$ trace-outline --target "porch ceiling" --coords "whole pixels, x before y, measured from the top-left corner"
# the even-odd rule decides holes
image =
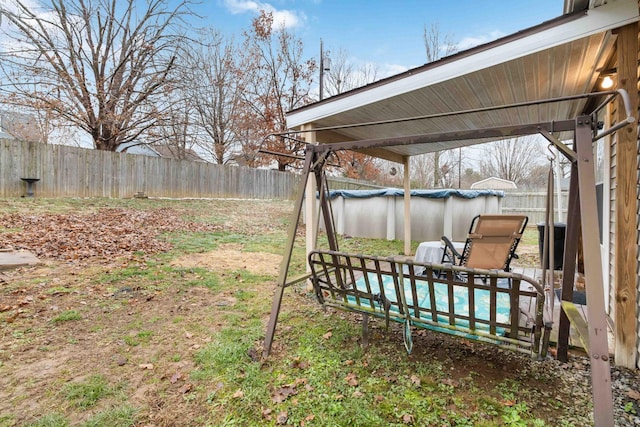
[[[315,129],[328,127],[334,129],[318,131],[315,136],[320,144],[450,132],[571,119],[591,111],[594,105],[585,99],[546,103],[463,114],[444,115],[468,110],[509,105],[590,93],[597,90],[602,71],[607,68],[615,49],[615,37],[610,30],[638,20],[638,8],[636,0],[618,0],[588,11],[564,16],[485,45],[454,55],[364,87],[293,111],[288,114],[288,126],[299,131],[305,124]],[[444,142],[390,146],[375,150],[361,150],[378,157],[400,162],[404,157],[480,143],[487,140],[458,140]],[[354,125],[381,121],[387,123],[350,127]],[[401,120],[434,115],[440,116],[411,120]]]

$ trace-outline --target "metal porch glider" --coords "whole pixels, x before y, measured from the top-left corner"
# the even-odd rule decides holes
[[[360,262],[366,258],[339,253],[328,200],[325,194],[326,181],[323,177],[323,167],[331,152],[343,150],[369,150],[385,147],[419,144],[435,144],[447,141],[486,141],[540,133],[572,162],[569,196],[570,214],[567,219],[566,244],[564,253],[562,294],[563,308],[569,315],[562,312],[559,325],[558,358],[567,357],[569,321],[573,315],[571,305],[579,237],[579,231],[582,230],[582,241],[585,259],[590,259],[585,265],[588,325],[583,319],[577,319],[578,330],[588,337],[595,426],[613,426],[613,405],[602,270],[598,235],[591,230],[598,230],[598,217],[596,201],[593,142],[635,122],[627,92],[620,90],[579,95],[584,98],[605,99],[591,115],[579,116],[572,120],[552,121],[417,135],[342,142],[318,145],[307,144],[303,176],[300,184],[280,271],[264,342],[264,357],[270,354],[284,290],[292,284],[308,279],[311,275],[289,280],[288,275],[292,252],[309,176],[313,173],[320,188],[320,212],[325,226],[330,252],[321,255],[328,261],[315,265],[324,268],[343,268],[340,259]],[[622,99],[626,111],[627,119],[599,133],[596,113],[618,96]],[[521,107],[529,105],[566,101],[569,97],[448,113],[452,117],[480,111],[487,113],[494,110]],[[398,316],[404,315],[408,319],[416,316],[418,308],[411,312],[406,294],[404,303],[396,301]],[[560,141],[554,133],[573,134],[572,149]],[[394,283],[404,280],[402,270],[396,270],[389,276]],[[438,266],[431,269],[453,271],[457,266]],[[366,304],[370,302],[365,296],[354,293],[351,298],[364,299]],[[353,126],[373,126],[381,123],[353,124]],[[310,258],[312,265],[320,254],[316,252]],[[350,304],[349,296],[345,292],[341,299]],[[421,326],[414,318],[408,325]],[[445,316],[454,314],[450,312],[437,313]],[[381,269],[374,269],[374,274],[381,274]],[[434,311],[426,313],[433,319]],[[328,130],[324,129],[307,129],[307,131]],[[334,279],[341,281],[344,275]],[[419,120],[429,119],[425,116]]]

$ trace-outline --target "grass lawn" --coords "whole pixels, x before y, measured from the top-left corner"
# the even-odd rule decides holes
[[[293,202],[283,201],[195,200],[91,200],[0,199],[0,246],[32,250],[43,262],[41,266],[0,271],[0,426],[237,426],[278,425],[303,426],[529,426],[590,424],[591,396],[574,393],[574,379],[563,376],[566,368],[554,361],[532,362],[528,357],[426,331],[414,331],[414,353],[406,355],[400,329],[393,324],[387,332],[383,322],[372,321],[371,345],[365,349],[360,346],[360,326],[358,316],[322,310],[305,284],[286,290],[271,357],[262,360],[262,346]],[[401,253],[403,242],[352,238],[340,239],[343,250],[383,255]],[[304,228],[299,228],[291,275],[304,272]],[[522,244],[537,252],[537,239],[526,237]]]

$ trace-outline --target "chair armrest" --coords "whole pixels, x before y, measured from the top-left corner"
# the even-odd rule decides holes
[[[445,263],[449,257],[448,261],[453,264],[458,264],[462,257],[462,254],[458,252],[452,243],[450,239],[446,236],[442,236],[441,238],[445,245],[442,259],[442,263]]]

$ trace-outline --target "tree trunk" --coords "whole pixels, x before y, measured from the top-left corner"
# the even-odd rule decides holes
[[[434,188],[438,188],[440,185],[440,153],[438,152],[434,152],[434,170],[433,174],[434,178],[433,184]]]

